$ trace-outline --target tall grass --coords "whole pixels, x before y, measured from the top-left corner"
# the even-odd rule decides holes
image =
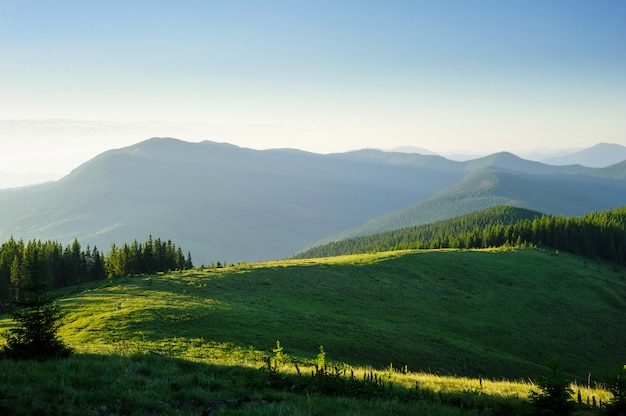
[[[372,396],[365,401],[363,396],[351,397],[347,394],[322,394],[311,389],[303,394],[291,388],[277,388],[268,384],[262,364],[245,366],[223,365],[144,352],[125,354],[76,354],[68,359],[43,362],[16,362],[4,360],[0,362],[0,414],[23,415],[86,415],[144,415],[155,414],[178,415],[198,415],[212,403],[251,397],[263,400],[220,407],[216,414],[251,415],[299,414],[304,415],[342,415],[360,413],[368,415],[393,414],[473,415],[484,414],[520,414],[527,406],[525,399],[534,386],[530,383],[445,376],[423,373],[410,374],[394,373],[366,368],[353,368],[355,380],[367,379],[373,373],[386,383],[391,383],[389,394]],[[289,385],[296,385],[302,377],[310,378],[309,372],[314,366],[300,368],[301,376],[297,375],[292,365],[286,365],[276,374]],[[591,394],[599,400],[607,401],[607,391],[593,390]],[[382,388],[387,392],[387,384]]]

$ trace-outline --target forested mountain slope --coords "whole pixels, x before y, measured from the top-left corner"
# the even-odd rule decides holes
[[[605,168],[596,170],[592,172],[592,175],[601,177],[626,180],[626,160],[621,162],[614,165],[609,166]]]
[[[517,171],[502,168],[507,163],[498,163],[499,158],[494,158],[492,164],[474,161],[466,162],[469,172],[462,180],[430,197],[397,211],[369,220],[354,228],[318,241],[315,245],[325,244],[329,242],[448,219],[487,208],[496,205],[509,205],[521,207],[552,215],[579,216],[591,211],[611,209],[626,205],[626,164],[622,163],[602,169],[591,169],[572,166],[565,166],[561,172],[555,171],[553,167],[541,168],[536,171],[545,173],[529,173],[528,165],[522,164]],[[513,161],[508,167],[518,166],[520,162],[507,156]]]
[[[523,159],[509,152],[499,152],[487,156],[463,162],[465,169],[470,172],[480,171],[485,169],[500,170],[523,173],[527,174],[540,175],[557,173],[566,174],[590,172],[589,168],[576,164],[561,166],[555,166],[533,161]]]
[[[460,179],[464,173],[461,168],[442,168],[437,177],[425,180],[437,165],[430,158],[446,163],[445,159],[432,156],[413,155],[400,162],[387,158],[361,158],[358,154],[335,157],[290,150],[259,151],[213,142],[189,143],[171,139],[152,139],[133,146],[104,153],[84,164],[58,182],[0,192],[0,238],[51,239],[66,243],[78,238],[82,245],[91,244],[107,251],[111,244],[144,239],[150,234],[171,238],[190,250],[197,262],[254,260],[289,256],[298,248],[376,216],[399,209],[429,196]]]
[[[589,213],[579,217],[547,216],[535,211],[508,206],[496,206],[478,212],[419,226],[415,226],[332,242],[316,246],[297,254],[296,258],[311,258],[403,249],[438,248],[479,248],[509,246],[541,246],[594,258],[598,258],[615,262],[621,266],[626,260],[626,207],[603,211]]]
[[[527,161],[509,153],[500,153],[467,162],[456,162],[437,156],[364,150],[328,155],[285,149],[259,151],[215,142],[189,143],[174,139],[155,138],[121,149],[108,151],[85,163],[61,180],[36,186],[0,191],[0,242],[12,237],[19,239],[54,240],[67,245],[77,238],[82,246],[96,246],[105,253],[114,244],[145,240],[150,234],[173,240],[191,252],[196,263],[251,261],[286,257],[321,240],[349,230],[348,236],[367,234],[449,218],[500,204],[520,206],[550,214],[581,215],[585,212],[617,207],[626,204],[626,181],[618,168],[594,169],[574,165],[558,167]]]

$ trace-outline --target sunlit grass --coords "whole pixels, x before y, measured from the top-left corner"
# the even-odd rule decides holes
[[[626,295],[624,273],[617,273],[608,266],[567,255],[554,256],[535,250],[393,252],[306,260],[287,260],[238,265],[231,267],[112,279],[83,286],[64,296],[58,303],[69,313],[60,334],[72,345],[113,345],[139,341],[153,348],[168,339],[193,339],[221,345],[231,344],[241,350],[264,349],[280,338],[294,355],[311,356],[323,344],[336,360],[381,367],[391,360],[414,371],[423,370],[477,376],[535,377],[543,372],[542,363],[553,355],[561,357],[566,370],[583,369],[577,373],[582,380],[589,372],[600,378],[613,363],[623,358],[616,347],[626,341],[619,317]]]
[[[619,315],[626,293],[625,274],[601,263],[537,250],[393,252],[306,260],[287,260],[234,265],[228,267],[111,279],[65,290],[57,303],[68,313],[59,334],[76,352],[70,360],[42,364],[2,362],[0,368],[6,379],[0,386],[0,406],[5,399],[12,409],[28,405],[23,395],[59,398],[31,405],[42,414],[54,414],[44,406],[60,409],[78,408],[93,414],[199,414],[203,404],[222,399],[255,395],[277,397],[277,402],[251,404],[221,409],[220,414],[372,414],[412,414],[421,405],[429,415],[478,414],[480,408],[497,404],[503,409],[517,409],[536,388],[531,379],[543,373],[542,360],[554,355],[562,357],[567,371],[579,375],[574,395],[580,391],[583,404],[594,399],[606,402],[611,396],[594,383],[614,363],[623,359],[618,348],[625,340]],[[279,369],[287,377],[297,377],[296,363],[302,374],[312,374],[319,345],[325,346],[330,364],[361,380],[372,374],[391,383],[394,390],[406,392],[417,389],[434,395],[430,400],[407,404],[396,400],[372,399],[369,407],[355,399],[311,397],[266,390],[259,378],[275,343],[279,338],[291,361]],[[472,401],[474,410],[435,405],[439,394],[456,395],[451,401]],[[0,330],[11,325],[9,318],[0,319]],[[590,390],[583,382],[591,371]],[[602,332],[588,331],[601,326]],[[395,370],[387,370],[391,361]]]

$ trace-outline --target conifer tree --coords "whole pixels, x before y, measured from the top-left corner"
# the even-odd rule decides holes
[[[23,278],[23,271],[22,264],[17,255],[15,255],[11,264],[10,271],[10,282],[14,290],[14,296],[16,300],[19,299],[19,288],[22,282]]]
[[[28,257],[22,265],[23,276],[18,283],[20,296],[16,302],[17,310],[10,314],[17,325],[8,332],[6,345],[3,350],[4,355],[9,358],[18,359],[45,359],[69,356],[70,350],[59,338],[57,334],[62,316],[60,309],[54,302],[49,292],[48,287],[50,281],[49,274],[49,267],[36,248],[28,252]]]
[[[542,416],[566,416],[572,414],[574,404],[571,400],[572,391],[569,380],[565,376],[559,366],[558,360],[554,359],[548,362],[548,373],[537,382],[540,392],[531,392],[530,398],[534,411],[533,415]]]
[[[626,365],[624,365],[621,371],[611,375],[611,383],[608,388],[613,396],[603,409],[603,414],[607,416],[615,416],[626,415]]]
[[[191,257],[191,253],[189,252],[188,252],[186,261],[185,262],[185,269],[189,270],[192,269],[193,269],[193,262]]]

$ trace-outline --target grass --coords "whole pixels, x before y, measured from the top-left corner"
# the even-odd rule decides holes
[[[409,415],[425,414],[446,416],[450,415],[517,414],[527,408],[526,398],[533,385],[527,382],[515,382],[440,376],[426,373],[405,374],[395,373],[391,374],[392,390],[391,394],[367,398],[320,394],[314,390],[297,392],[290,389],[299,379],[290,365],[277,374],[282,380],[287,379],[287,388],[270,388],[261,367],[211,364],[203,360],[190,360],[143,352],[126,354],[75,354],[70,359],[41,362],[0,361],[0,414],[23,415],[198,415],[211,404],[224,400],[233,400],[251,397],[259,401],[220,407],[214,414],[225,415],[342,415],[351,414],[378,415],[382,414]],[[360,379],[371,372],[387,380],[385,372],[363,368],[356,370],[355,378]],[[597,389],[583,392],[605,401],[608,397],[606,392]],[[415,386],[419,386],[419,393],[408,393],[415,391]],[[592,414],[588,409],[580,414]]]
[[[272,399],[221,406],[215,414],[431,414],[435,415],[510,414],[522,408],[533,385],[529,380],[545,373],[543,362],[556,355],[586,402],[588,396],[606,401],[610,395],[595,384],[625,361],[623,317],[626,295],[626,275],[623,270],[578,257],[535,250],[396,252],[323,259],[267,262],[224,268],[112,279],[66,290],[59,303],[68,314],[60,336],[77,351],[69,360],[40,363],[0,361],[0,415],[3,408],[11,414],[200,414],[209,403],[246,396]],[[355,372],[357,380],[371,373],[390,381],[397,395],[363,400],[270,388],[261,368],[278,338],[292,362],[281,369],[280,377],[298,386],[295,363],[304,375],[310,374],[319,346],[323,345],[332,366]],[[386,370],[390,364],[409,373]],[[419,400],[408,400],[411,390]],[[0,325],[8,328],[10,322],[5,318]]]
[[[195,271],[111,280],[62,299],[59,304],[71,313],[61,334],[73,345],[98,348],[139,341],[160,351],[177,347],[177,354],[202,355],[198,350],[228,349],[240,356],[271,347],[278,338],[293,355],[308,357],[316,354],[319,345],[324,345],[330,356],[353,365],[387,366],[390,361],[413,370],[429,370],[444,374],[517,378],[535,377],[544,373],[543,363],[553,355],[560,357],[564,369],[579,381],[586,380],[589,373],[601,378],[618,363],[626,360],[622,347],[626,341],[622,317],[626,302],[626,283],[624,271],[615,272],[610,266],[563,254],[557,256],[535,250],[511,251],[458,251],[373,255],[303,261],[270,262],[215,270]]]

